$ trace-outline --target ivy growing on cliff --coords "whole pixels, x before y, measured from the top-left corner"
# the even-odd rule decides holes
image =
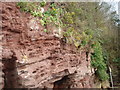
[[[64,12],[62,20],[65,25],[65,29],[64,35],[67,39],[68,43],[72,43],[78,48],[87,47],[85,46],[90,46],[90,48],[94,51],[91,56],[91,66],[95,68],[96,75],[100,78],[98,79],[102,81],[108,80],[109,76],[107,73],[107,68],[106,59],[104,58],[103,51],[101,43],[103,42],[101,35],[101,29],[98,28],[102,28],[97,26],[101,20],[100,19],[98,23],[97,19],[95,22],[94,15],[96,13],[95,8],[100,6],[97,4],[99,3],[76,3],[72,2],[74,3],[65,3],[68,5],[65,5]]]
[[[106,61],[104,59],[103,55],[102,48],[101,44],[97,41],[92,45],[93,50],[94,48],[94,53],[92,53],[91,58],[91,65],[96,69],[96,73],[100,79],[101,80],[103,81],[108,79],[109,77],[107,73],[106,74],[107,70]]]

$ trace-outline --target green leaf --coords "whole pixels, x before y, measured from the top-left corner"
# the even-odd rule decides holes
[[[46,23],[45,24],[44,20],[41,19],[40,22],[43,27]]]
[[[48,30],[46,29],[44,29],[44,32],[48,32]]]

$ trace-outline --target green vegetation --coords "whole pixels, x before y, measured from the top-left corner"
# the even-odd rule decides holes
[[[114,30],[115,32],[115,29],[109,30],[110,25],[112,26],[114,22],[112,19],[112,22],[110,17],[110,19],[106,19],[105,16],[107,16],[107,15],[106,11],[110,11],[109,10],[104,11],[107,7],[108,10],[110,8],[107,5],[106,7],[106,3],[102,3],[100,6],[99,3],[95,2],[89,3],[85,2],[87,3],[66,3],[64,11],[64,14],[62,20],[64,24],[65,28],[66,32],[65,30],[64,36],[67,38],[67,42],[71,43],[75,43],[74,44],[77,48],[86,47],[86,45],[89,45],[90,48],[94,50],[94,53],[92,53],[91,58],[91,64],[96,70],[96,74],[99,78],[102,81],[107,80],[109,77],[107,73],[107,63],[110,58],[111,58],[111,55],[109,59],[108,57],[110,50],[111,49],[107,49],[111,47],[111,46],[105,45],[108,44],[112,37],[113,38],[115,37],[113,36],[107,35],[109,34],[107,33],[112,34],[114,33],[110,31]],[[115,57],[115,54],[113,54],[114,56],[112,57]],[[103,9],[103,12],[102,10],[100,9]],[[108,13],[111,14],[111,13],[112,12]],[[102,7],[105,6],[104,8]]]
[[[116,50],[118,50],[118,46],[117,45],[119,41],[118,42],[118,38],[117,34],[118,28],[116,24],[116,21],[118,21],[116,17],[116,13],[114,11],[110,11],[110,5],[104,2],[100,4],[99,2],[91,2],[81,3],[83,2],[76,3],[72,2],[68,3],[51,3],[47,11],[42,12],[41,9],[45,7],[47,3],[46,2],[36,3],[20,2],[16,5],[18,5],[22,11],[28,12],[35,17],[38,17],[40,20],[41,25],[45,27],[51,23],[57,27],[59,27],[63,28],[63,36],[66,38],[67,42],[67,43],[74,44],[78,49],[81,48],[87,47],[87,46],[94,51],[91,55],[91,64],[96,70],[96,74],[99,78],[102,81],[106,80],[109,78],[107,72],[107,66],[108,62],[111,63],[113,63],[113,61],[118,62],[119,62],[119,59],[114,59],[120,57]],[[45,28],[43,31],[45,32],[49,32],[50,31]]]
[[[59,14],[61,13],[61,9],[56,7],[56,5],[54,3],[50,5],[50,9],[49,7],[47,11],[44,10],[44,8],[46,4],[46,2],[33,2],[35,3],[27,2],[19,2],[18,4],[17,2],[17,6],[19,6],[22,12],[23,11],[24,11],[28,13],[28,12],[32,14],[31,15],[35,16],[33,17],[38,17],[40,20],[40,22],[42,26],[45,26],[52,23],[52,24],[56,26],[60,26],[62,24],[60,23],[61,21],[59,18]]]
[[[44,7],[46,4],[45,0],[44,2],[41,2],[40,5],[42,7]]]
[[[93,67],[97,69],[96,72],[96,73],[99,77],[101,81],[102,80],[103,81],[108,79],[108,74],[106,73],[107,67],[104,59],[103,56],[102,48],[99,42],[97,42],[93,45],[92,46],[94,50],[94,53],[92,53],[91,58],[92,59],[91,64]]]
[[[120,60],[120,58],[115,58],[117,59],[113,59],[113,62],[115,62],[119,64]]]
[[[45,30],[43,31],[47,33],[49,31],[47,29],[43,29]]]

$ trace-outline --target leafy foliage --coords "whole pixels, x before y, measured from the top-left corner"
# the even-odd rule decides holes
[[[20,2],[16,4],[18,5],[16,6],[19,6],[21,10],[27,12],[31,13],[31,16],[32,14],[35,18],[36,17],[40,18],[40,22],[42,26],[46,26],[47,24],[51,24],[52,23],[54,25],[59,26],[62,24],[60,23],[61,21],[59,18],[60,12],[61,14],[61,9],[60,8],[56,8],[56,5],[55,4],[51,4],[49,9],[46,11],[42,12],[41,9],[41,8],[44,9],[43,7],[45,7],[46,3],[46,2],[33,3],[29,2]]]
[[[44,7],[46,4],[46,2],[41,2],[40,5],[42,7]]]
[[[91,57],[92,60],[91,63],[92,66],[97,69],[96,72],[100,79],[100,80],[104,80],[103,81],[108,79],[108,74],[106,73],[107,69],[106,64],[104,60],[102,49],[102,48],[99,42],[95,42],[94,47],[93,45],[94,52]]]
[[[95,8],[98,6],[99,8],[99,4],[97,3],[67,3],[66,7],[65,8],[64,15],[62,19],[62,20],[65,25],[66,30],[64,34],[64,35],[69,43],[73,43],[77,48],[85,47],[87,45],[91,46],[92,49],[93,47],[94,52],[91,57],[91,63],[92,67],[96,68],[96,73],[99,78],[99,79],[103,81],[108,79],[109,77],[106,71],[107,71],[106,61],[104,60],[108,59],[104,56],[103,51],[101,44],[103,43],[102,38],[102,34],[101,26],[100,26],[98,27],[99,22],[97,21],[98,20],[94,21],[94,14],[96,14]],[[101,13],[100,11],[99,13]],[[99,21],[101,21],[100,19]],[[100,29],[98,28],[100,27]]]

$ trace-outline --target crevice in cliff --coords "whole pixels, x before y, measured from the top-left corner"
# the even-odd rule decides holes
[[[14,57],[10,59],[3,59],[2,62],[4,66],[3,68],[4,76],[4,84],[5,82],[4,88],[13,88],[20,87],[22,85],[20,81],[20,78],[19,78],[16,66],[16,58]]]
[[[70,88],[70,87],[72,83],[68,82],[69,80],[70,82],[69,75],[64,76],[62,79],[61,79],[57,81],[54,82],[54,85],[53,90],[61,89],[62,90],[62,88]]]
[[[62,90],[64,88],[69,89],[74,86],[74,80],[73,80],[75,73],[74,74],[70,74],[63,77],[61,77],[63,78],[59,80],[54,82],[54,85],[53,90]]]

